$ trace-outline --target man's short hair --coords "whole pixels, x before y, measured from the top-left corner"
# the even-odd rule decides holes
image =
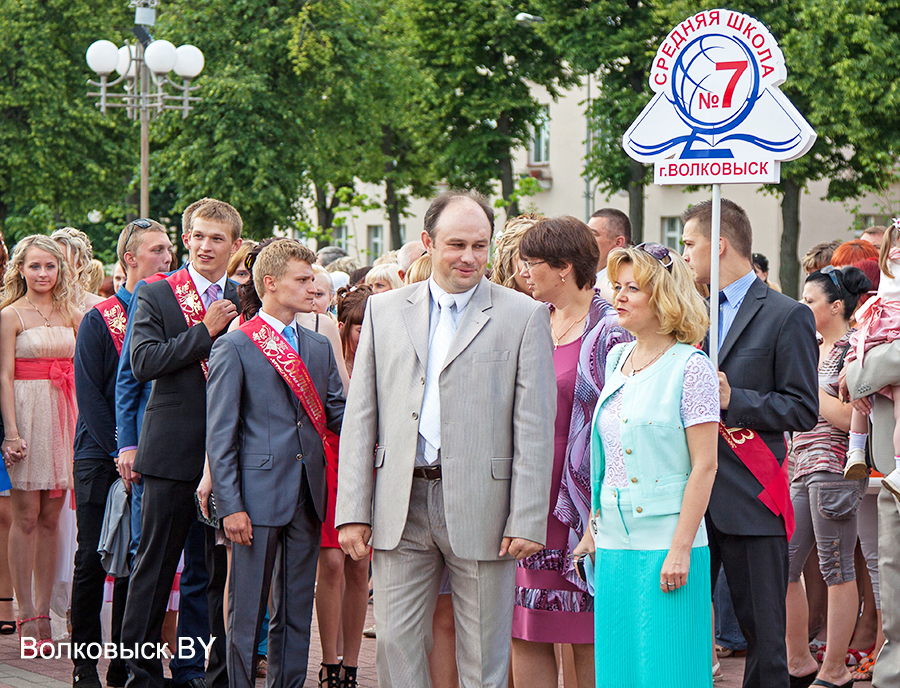
[[[189,234],[191,227],[191,219],[195,210],[202,205],[211,199],[207,197],[202,198],[193,202],[186,207],[182,214],[182,234]]]
[[[721,198],[720,231],[721,236],[726,239],[739,255],[751,261],[752,239],[752,231],[749,219],[744,209],[732,201]],[[708,239],[711,237],[712,201],[708,200],[694,205],[689,208],[683,213],[681,218],[684,225],[693,220],[701,234]]]
[[[140,224],[149,223],[146,227],[136,225],[134,221],[127,224],[120,234],[117,243],[117,256],[123,267],[127,268],[124,259],[125,253],[130,253],[135,257],[144,235],[150,232],[162,232],[167,234],[166,228],[158,222],[151,220],[146,220]]]
[[[438,195],[430,205],[424,216],[424,229],[434,242],[436,237],[437,225],[441,214],[454,202],[463,199],[467,199],[476,203],[484,212],[489,223],[491,236],[493,235],[494,221],[494,212],[486,197],[475,191],[454,189]]]
[[[311,266],[315,263],[316,255],[312,250],[298,241],[291,239],[286,239],[272,242],[260,251],[253,265],[252,274],[254,285],[258,295],[261,299],[265,291],[264,277],[268,275],[277,280],[284,276],[287,271],[288,263],[293,260],[305,262]]]
[[[833,240],[816,244],[806,252],[806,253],[801,259],[801,265],[806,273],[812,273],[830,264],[835,250],[843,243],[839,240]]]
[[[347,257],[348,253],[343,249],[337,246],[327,246],[318,250],[317,255],[319,264],[326,267],[339,258]]]
[[[232,206],[226,202],[211,198],[206,200],[197,207],[190,216],[190,228],[196,219],[202,219],[227,225],[231,229],[232,241],[236,241],[241,238],[242,224],[242,220],[238,211]]]
[[[632,245],[632,226],[629,217],[623,211],[613,208],[603,208],[596,211],[591,215],[591,219],[598,218],[606,220],[606,228],[608,233],[612,235],[625,237],[626,242],[625,246]]]
[[[874,235],[878,234],[882,235],[887,232],[887,226],[879,226],[877,225],[868,227],[863,230],[862,235]]]

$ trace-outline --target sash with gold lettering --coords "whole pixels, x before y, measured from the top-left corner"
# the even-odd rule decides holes
[[[327,426],[324,406],[316,390],[313,382],[305,365],[297,353],[281,334],[272,329],[261,317],[257,316],[237,328],[248,336],[272,365],[297,397],[313,424],[324,444],[326,440]]]
[[[783,518],[788,540],[790,540],[795,528],[794,513],[790,496],[787,473],[787,462],[780,466],[772,452],[757,432],[747,428],[727,428],[720,422],[719,434],[763,487],[758,497],[774,514]]]
[[[182,269],[176,271],[166,278],[171,287],[188,326],[192,327],[201,323],[205,316],[206,310],[187,269]],[[208,358],[200,361],[205,378],[208,378]]]
[[[122,347],[125,335],[127,322],[127,314],[118,297],[114,295],[98,304],[95,307],[100,313],[107,327],[118,354],[121,356]]]

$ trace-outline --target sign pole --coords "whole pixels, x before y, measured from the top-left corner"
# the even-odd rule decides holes
[[[721,212],[721,184],[715,183],[712,187],[712,197],[710,243],[711,254],[710,259],[710,318],[709,341],[709,357],[717,371],[718,369],[718,354],[720,342],[718,341],[719,329],[719,286],[720,282],[719,271],[720,218]]]

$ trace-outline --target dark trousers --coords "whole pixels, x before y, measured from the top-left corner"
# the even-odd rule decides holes
[[[270,688],[285,688],[303,685],[307,671],[316,570],[321,537],[321,523],[317,517],[308,486],[305,479],[294,515],[287,525],[280,527],[253,526],[253,539],[250,546],[232,545],[232,574],[229,598],[228,670],[231,688],[254,688],[260,625],[265,615],[271,585],[273,585],[273,613],[268,630],[268,675],[266,685]]]
[[[178,638],[189,638],[193,640],[195,650],[201,648],[200,639],[206,642],[210,634],[207,588],[209,581],[206,562],[206,526],[195,519],[190,528],[184,548],[184,563],[179,586],[179,605],[177,631]],[[189,656],[181,656],[176,652],[169,664],[172,680],[176,684],[187,683],[190,679],[205,676],[205,653],[195,652]]]
[[[207,664],[206,679],[208,688],[227,688],[229,684],[227,666],[227,643],[224,613],[224,598],[228,573],[227,564],[227,551],[224,545],[216,546],[216,531],[208,526],[204,526],[206,541],[206,562],[208,574],[207,600],[209,627],[214,638]]]
[[[789,684],[785,640],[786,613],[785,600],[788,576],[788,562],[787,541],[784,536],[750,536],[725,534],[718,530],[707,515],[711,565],[711,582],[714,590],[721,564],[727,578],[736,617],[747,644],[747,653],[743,683],[743,688],[788,688]]]
[[[73,469],[77,528],[77,547],[72,589],[71,611],[72,643],[79,644],[102,643],[101,618],[106,574],[97,551],[102,529],[108,492],[119,476],[113,460],[81,458],[75,461]],[[120,578],[115,581],[111,635],[112,643],[119,643],[121,636],[121,625],[128,585],[128,578]],[[80,656],[72,659],[75,667],[97,666],[97,660]],[[122,663],[117,658],[111,663]]]

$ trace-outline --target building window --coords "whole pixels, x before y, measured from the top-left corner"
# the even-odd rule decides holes
[[[348,248],[348,235],[347,226],[342,224],[335,224],[332,228],[331,232],[332,238],[332,245],[340,248],[347,252]]]
[[[549,164],[550,131],[549,126],[550,121],[548,105],[543,105],[541,109],[538,120],[532,127],[533,134],[531,143],[530,156],[530,164]]]
[[[857,216],[857,221],[854,230],[854,238],[860,238],[866,228],[877,226],[888,226],[891,221],[891,216],[878,214],[861,214]]]
[[[368,241],[367,245],[370,261],[373,262],[383,254],[384,250],[383,229],[383,225],[368,225],[367,229],[368,237]]]
[[[683,227],[681,217],[661,217],[661,227],[662,243],[669,248],[681,253],[680,243]]]

